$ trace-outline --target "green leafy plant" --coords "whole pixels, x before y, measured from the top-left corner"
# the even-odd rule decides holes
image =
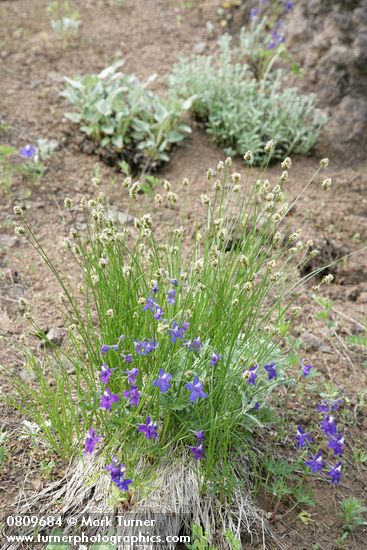
[[[341,510],[341,519],[343,523],[343,534],[338,541],[340,545],[344,542],[351,532],[362,526],[367,526],[367,523],[365,515],[367,512],[367,507],[360,501],[355,497],[350,497],[345,499],[340,502]]]
[[[157,487],[166,510],[176,497],[180,505],[188,493],[193,517],[211,517],[213,525],[203,525],[203,529],[223,539],[225,527],[233,526],[239,537],[249,517],[254,523],[260,518],[255,505],[249,505],[249,491],[266,461],[260,446],[252,443],[279,419],[271,395],[278,389],[286,390],[289,380],[288,359],[281,345],[300,309],[294,302],[300,285],[299,266],[315,253],[307,242],[291,248],[281,245],[288,230],[286,219],[289,206],[279,184],[270,192],[268,179],[252,184],[250,165],[246,179],[231,171],[231,158],[218,164],[216,178],[210,169],[207,175],[208,194],[202,194],[195,221],[187,215],[194,210],[189,180],[182,181],[182,197],[176,194],[167,180],[155,198],[157,206],[165,202],[172,214],[167,222],[154,223],[154,217],[141,211],[140,185],[127,177],[122,186],[127,194],[128,213],[134,216],[134,228],[111,220],[108,201],[103,192],[89,202],[83,196],[77,208],[67,196],[64,204],[74,223],[64,245],[79,266],[82,280],[76,292],[54,265],[19,207],[14,208],[23,225],[16,227],[17,234],[25,236],[55,276],[62,292],[60,299],[69,337],[61,349],[48,341],[40,361],[30,349],[25,349],[25,362],[35,375],[33,386],[12,375],[15,389],[9,402],[34,422],[53,451],[66,460],[80,456],[82,444],[86,454],[98,451],[94,461],[88,463],[88,491],[99,476],[111,474],[110,498],[113,503],[147,503]],[[308,504],[311,497],[301,497],[301,486],[287,487],[294,468],[280,461],[267,468],[273,477],[283,472],[281,482],[271,479],[276,500],[291,493],[297,503]],[[77,460],[70,473],[80,472],[71,485],[73,491],[87,484],[82,474],[86,464]],[[28,304],[22,303],[34,333],[41,331]],[[75,213],[84,215],[85,232],[81,232]],[[291,167],[291,159],[284,159],[282,170]],[[164,489],[167,480],[176,490]],[[202,503],[212,511],[203,513]]]
[[[233,46],[231,37],[224,35],[219,41],[219,56],[193,56],[182,60],[175,65],[169,78],[170,87],[181,98],[195,97],[192,106],[193,114],[204,122],[208,133],[212,135],[214,140],[224,147],[226,153],[232,155],[243,155],[250,149],[253,153],[256,164],[261,163],[264,156],[262,144],[271,138],[274,140],[273,158],[281,158],[290,153],[306,154],[318,140],[321,128],[326,123],[326,116],[316,108],[314,95],[303,95],[295,88],[286,87],[287,74],[282,70],[273,68],[279,55],[279,51],[274,52],[256,44],[262,34],[264,23],[260,22],[248,31],[242,30],[240,37],[240,46]]]
[[[76,33],[79,29],[81,24],[80,15],[77,11],[76,12],[69,1],[57,1],[57,0],[50,3],[46,9],[52,18],[50,22],[53,31],[61,35],[66,36],[71,33]]]
[[[173,98],[166,101],[147,89],[151,79],[142,84],[135,76],[117,72],[124,62],[118,61],[97,75],[89,75],[73,79],[65,78],[68,87],[60,94],[77,107],[78,111],[65,114],[67,118],[80,125],[80,129],[98,145],[117,154],[117,160],[124,160],[132,167],[140,166],[145,171],[169,160],[168,153],[172,146],[182,141],[184,137],[191,129],[181,121],[182,116],[191,106],[191,97],[184,100]]]

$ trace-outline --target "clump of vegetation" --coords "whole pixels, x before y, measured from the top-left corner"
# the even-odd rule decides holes
[[[9,186],[12,182],[13,174],[19,174],[28,178],[34,183],[39,182],[45,171],[45,161],[49,159],[59,144],[55,141],[39,138],[35,145],[29,144],[22,146],[19,150],[12,146],[6,145],[0,145],[0,184],[4,186]]]
[[[176,194],[167,180],[155,198],[157,205],[165,203],[173,213],[166,227],[155,225],[153,215],[142,212],[139,197],[140,184],[128,178],[122,183],[129,200],[129,213],[135,216],[134,228],[111,221],[106,196],[102,193],[88,202],[83,196],[76,208],[69,197],[64,201],[74,223],[64,244],[79,266],[82,280],[76,292],[56,269],[19,207],[14,207],[23,224],[16,228],[17,235],[24,235],[53,272],[62,289],[61,300],[69,338],[62,350],[49,342],[42,361],[38,361],[30,349],[26,351],[26,364],[35,372],[36,386],[32,387],[15,377],[13,405],[38,425],[50,449],[66,460],[80,456],[84,446],[84,460],[74,462],[57,497],[67,507],[79,489],[85,491],[85,499],[92,498],[94,486],[103,476],[105,503],[134,507],[134,502],[143,507],[154,501],[155,510],[189,510],[192,518],[199,518],[205,532],[222,544],[226,527],[238,534],[254,529],[262,517],[251,497],[251,486],[259,482],[259,472],[265,471],[267,480],[281,473],[281,483],[272,485],[276,508],[281,497],[290,495],[299,502],[312,504],[312,499],[295,480],[295,469],[266,461],[261,442],[268,426],[281,422],[271,394],[302,383],[313,367],[301,361],[291,373],[289,359],[280,345],[301,309],[295,302],[300,283],[298,267],[316,253],[311,242],[302,242],[296,232],[289,237],[286,218],[290,208],[283,187],[292,163],[290,157],[283,160],[280,178],[273,187],[267,179],[251,180],[250,171],[245,178],[231,170],[231,158],[207,173],[208,193],[201,195],[197,220],[186,223],[193,199],[188,179],[182,181],[182,194]],[[24,299],[21,304],[36,334],[40,329]],[[299,431],[293,435],[300,446],[306,445],[309,436]],[[86,233],[80,231],[76,216],[83,213]],[[267,163],[272,153],[272,143],[265,145]],[[254,158],[249,151],[246,157],[251,168]],[[315,174],[328,164],[324,159]],[[321,185],[320,193],[331,186]]]
[[[97,75],[88,75],[74,79],[66,78],[68,86],[61,94],[77,108],[77,112],[65,113],[67,118],[80,125],[80,129],[100,147],[107,149],[134,168],[141,167],[144,171],[155,168],[160,164],[169,160],[169,152],[174,145],[178,144],[191,129],[182,122],[182,116],[191,106],[191,97],[184,100],[176,98],[164,100],[147,88],[151,79],[142,84],[135,76],[117,72],[124,62],[118,61]]]
[[[319,139],[320,131],[326,120],[325,114],[315,107],[315,98],[314,94],[302,95],[297,88],[287,88],[287,73],[275,66],[280,57],[286,58],[286,51],[283,43],[284,37],[279,29],[274,30],[270,37],[266,31],[268,20],[254,15],[250,28],[241,30],[238,47],[229,35],[224,35],[219,41],[219,54],[215,56],[206,56],[196,55],[183,59],[175,65],[169,79],[171,87],[180,98],[196,97],[192,105],[192,111],[198,119],[204,121],[207,131],[217,143],[224,147],[227,154],[234,155],[244,155],[247,150],[251,149],[256,163],[261,163],[264,157],[262,144],[271,138],[274,140],[273,158],[280,159],[291,153],[306,154]],[[297,65],[292,64],[295,71]]]
[[[341,517],[343,525],[343,534],[340,538],[338,542],[339,544],[343,544],[348,536],[359,527],[367,527],[367,522],[366,518],[367,508],[360,500],[355,497],[351,497],[343,499],[340,503],[341,509]]]
[[[50,23],[53,31],[65,37],[69,34],[78,32],[81,24],[80,15],[73,7],[69,1],[61,1],[55,0],[48,5],[47,10],[51,17]]]

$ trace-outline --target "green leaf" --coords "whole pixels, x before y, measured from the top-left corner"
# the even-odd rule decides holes
[[[76,112],[66,112],[64,115],[65,117],[75,123],[77,123],[81,122],[82,118],[81,114]]]
[[[64,550],[72,548],[66,543],[61,542],[59,543],[49,543],[45,550]],[[51,532],[51,536],[56,537],[56,536],[61,537],[64,535],[62,531],[58,528],[54,528]]]

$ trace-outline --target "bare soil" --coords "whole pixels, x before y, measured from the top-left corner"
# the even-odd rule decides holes
[[[58,288],[53,278],[30,247],[19,238],[12,238],[15,220],[13,204],[23,205],[34,229],[57,264],[76,277],[67,255],[62,250],[62,242],[70,227],[62,205],[66,195],[76,199],[81,193],[91,197],[95,191],[91,181],[97,163],[107,184],[104,191],[117,200],[118,192],[108,181],[116,175],[115,169],[100,162],[98,158],[80,151],[80,133],[62,117],[68,107],[58,93],[63,87],[63,77],[99,71],[112,62],[117,54],[125,59],[125,70],[145,79],[155,72],[160,76],[154,87],[164,94],[164,77],[179,54],[192,53],[199,42],[205,42],[205,53],[215,50],[215,38],[222,30],[217,14],[218,0],[204,0],[187,9],[179,0],[127,0],[120,7],[107,0],[84,0],[79,9],[83,23],[80,32],[66,43],[51,32],[46,9],[48,0],[1,0],[0,5],[0,122],[9,123],[10,129],[0,134],[0,142],[20,147],[41,137],[58,140],[61,145],[48,164],[47,172],[38,187],[16,176],[10,188],[0,189],[0,363],[18,372],[23,370],[20,342],[20,336],[30,329],[19,310],[18,301],[22,295],[31,303],[34,314],[43,328],[62,327],[62,319],[57,306]],[[344,260],[332,268],[336,282],[322,292],[334,302],[329,316],[334,325],[329,329],[324,320],[316,318],[320,308],[306,293],[300,297],[305,307],[294,334],[302,339],[301,354],[308,362],[313,363],[325,381],[332,382],[347,401],[348,466],[341,485],[335,490],[325,483],[313,481],[318,504],[311,510],[312,520],[307,526],[297,518],[298,510],[282,517],[282,510],[274,519],[274,528],[286,548],[333,550],[342,531],[337,512],[340,499],[353,495],[363,500],[367,481],[366,465],[356,463],[352,457],[352,447],[366,449],[366,418],[362,398],[367,389],[367,348],[350,344],[346,337],[363,332],[367,305],[366,253],[355,253],[367,243],[367,160],[358,164],[339,164],[337,158],[331,158],[330,168],[325,173],[335,181],[331,193],[319,196],[315,188],[299,202],[292,214],[296,225],[313,206],[303,225],[305,238],[315,238],[319,243],[324,263],[345,255]],[[3,512],[14,510],[19,492],[30,494],[49,482],[40,471],[38,463],[46,457],[43,448],[35,449],[19,438],[22,418],[2,402],[0,406],[1,427],[11,435],[7,443],[8,457],[1,469],[0,495]],[[172,153],[172,161],[157,174],[169,180],[178,192],[183,176],[191,179],[193,208],[206,186],[205,171],[224,158],[223,153],[198,126],[190,138]],[[316,167],[321,154],[326,157],[329,151],[320,151],[317,156],[295,159],[287,189],[291,198],[297,195]],[[365,549],[365,539],[361,530],[347,538],[346,549]],[[294,401],[295,417],[309,417],[306,405]],[[9,393],[9,379],[2,375],[2,393]],[[214,33],[209,35],[205,24],[210,20],[214,25]],[[63,466],[59,462],[52,475],[61,475]],[[35,346],[39,345],[36,338],[29,334],[28,341]],[[279,172],[278,167],[270,168],[270,178]],[[235,162],[234,169],[243,170],[242,162]],[[317,402],[313,393],[309,405],[313,408]]]

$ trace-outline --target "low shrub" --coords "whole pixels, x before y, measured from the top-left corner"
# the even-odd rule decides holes
[[[65,244],[80,268],[82,281],[75,292],[62,274],[58,272],[18,206],[15,211],[23,220],[16,233],[25,236],[54,274],[62,289],[61,300],[69,340],[60,350],[43,335],[47,349],[41,361],[28,349],[25,362],[36,376],[34,388],[15,377],[13,405],[38,425],[50,448],[66,460],[85,454],[81,466],[72,466],[73,483],[63,482],[65,490],[77,491],[79,486],[90,492],[102,475],[109,480],[104,490],[106,502],[134,508],[135,504],[180,510],[182,506],[202,522],[205,532],[221,538],[226,527],[244,532],[260,518],[250,496],[251,486],[265,462],[261,440],[279,419],[271,399],[272,392],[285,391],[310,373],[312,366],[300,364],[291,372],[289,358],[282,350],[282,343],[301,308],[295,303],[300,287],[299,266],[316,252],[312,242],[301,242],[299,229],[288,232],[286,218],[290,208],[283,190],[292,161],[287,157],[279,180],[274,187],[265,178],[252,182],[253,174],[231,173],[231,159],[218,163],[216,176],[211,169],[207,175],[208,193],[201,196],[201,212],[187,223],[192,204],[189,181],[185,179],[178,195],[165,180],[162,191],[154,197],[158,206],[164,202],[172,212],[167,226],[156,223],[152,214],[140,212],[139,183],[127,179],[122,183],[129,197],[129,213],[135,216],[134,228],[111,221],[106,197],[103,193],[89,202],[83,197],[75,208],[70,198],[64,199],[73,224]],[[25,300],[21,303],[36,333],[41,332]],[[280,466],[268,463],[268,476]],[[86,229],[84,233],[79,230],[82,212]],[[267,163],[271,155],[271,144],[266,144]],[[329,188],[330,180],[323,181],[322,190]]]
[[[278,59],[286,54],[282,43],[269,49],[269,37],[265,31],[267,20],[254,17],[249,30],[242,29],[239,40],[239,45],[235,46],[231,37],[225,34],[219,41],[219,55],[196,55],[183,59],[175,65],[169,78],[170,88],[181,98],[195,97],[191,110],[200,120],[204,121],[207,131],[217,143],[224,147],[226,153],[230,155],[244,155],[246,151],[251,149],[256,163],[261,163],[264,156],[262,144],[272,138],[275,144],[272,158],[280,159],[291,153],[307,154],[319,138],[320,131],[326,120],[325,114],[315,107],[315,94],[302,95],[296,87],[287,87],[288,76],[284,70],[274,68]]]
[[[60,94],[77,107],[77,111],[64,114],[68,119],[80,125],[82,131],[96,142],[97,147],[105,148],[115,154],[119,160],[124,160],[134,167],[140,167],[145,171],[156,167],[160,164],[169,160],[169,152],[172,147],[183,140],[186,133],[191,132],[190,128],[182,122],[182,116],[191,107],[191,98],[183,100],[175,98],[164,100],[147,89],[151,79],[142,84],[135,76],[117,72],[124,62],[118,61],[97,75],[88,75],[74,79],[66,78],[68,87]]]

